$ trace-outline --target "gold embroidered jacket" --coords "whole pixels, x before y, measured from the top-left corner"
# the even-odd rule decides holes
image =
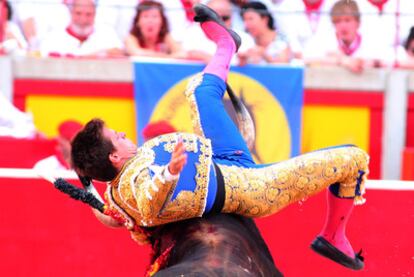
[[[212,163],[212,153],[210,140],[193,134],[176,133],[165,135],[152,139],[139,148],[136,156],[129,160],[117,177],[110,183],[106,192],[109,203],[109,208],[117,210],[127,221],[127,226],[132,227],[134,223],[140,226],[154,226],[180,220],[201,216],[205,209],[209,180],[214,178],[214,173],[211,169]],[[177,181],[165,181],[164,174],[174,148],[179,139],[183,141],[187,154],[187,162]]]

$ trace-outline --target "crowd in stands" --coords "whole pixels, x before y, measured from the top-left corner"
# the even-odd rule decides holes
[[[156,1],[118,0],[0,0],[0,52],[11,55],[28,55],[45,57],[100,58],[121,58],[131,56],[157,57],[208,61],[214,52],[214,44],[208,40],[193,21],[192,5],[197,2],[206,3],[220,15],[227,26],[236,30],[242,37],[242,47],[232,63],[241,65],[248,64],[299,63],[312,66],[323,64],[343,66],[355,73],[361,72],[368,67],[393,67],[414,68],[414,28],[414,1],[410,0],[266,0],[258,1],[236,0],[160,0]]]

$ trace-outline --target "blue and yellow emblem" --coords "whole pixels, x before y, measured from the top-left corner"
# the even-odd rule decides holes
[[[233,68],[228,80],[234,91],[244,103],[252,116],[256,131],[256,140],[251,150],[256,162],[265,163],[280,161],[299,154],[300,148],[300,134],[301,112],[303,101],[303,68],[246,66]],[[190,115],[190,108],[184,94],[188,81],[192,76],[203,69],[202,65],[186,64],[136,63],[135,68],[136,79],[135,88],[135,96],[137,105],[138,131],[139,142],[143,142],[141,134],[142,129],[150,122],[161,120],[167,120],[178,130],[184,132],[193,132]],[[231,117],[235,120],[235,114],[227,94],[224,103]]]

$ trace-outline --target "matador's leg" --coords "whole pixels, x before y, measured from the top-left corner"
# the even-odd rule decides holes
[[[230,62],[240,43],[240,39],[237,34],[226,28],[217,14],[206,6],[196,5],[195,8],[196,15],[195,20],[201,23],[201,28],[208,37],[217,44],[217,49],[215,54],[204,70],[202,74],[196,75],[189,85],[186,91],[186,96],[190,104],[193,124],[196,133],[211,139],[212,143],[213,151],[215,155],[229,155],[236,153],[241,158],[253,163],[253,160],[243,138],[235,125],[227,113],[222,102],[222,98],[226,88],[225,81],[227,78]]]
[[[219,165],[225,181],[225,204],[222,212],[239,214],[252,217],[264,216],[276,213],[290,204],[313,195],[330,186],[330,191],[328,195],[329,212],[326,225],[316,241],[316,246],[312,245],[317,252],[353,269],[362,269],[363,263],[359,256],[355,254],[345,235],[345,227],[354,203],[363,203],[364,184],[368,170],[368,155],[361,149],[351,146],[347,146],[317,151],[299,156],[276,164],[260,166],[253,168],[242,168],[234,166]],[[334,248],[333,253],[322,253],[331,246]]]

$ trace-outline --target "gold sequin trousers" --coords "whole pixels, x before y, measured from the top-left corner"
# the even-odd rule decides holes
[[[233,165],[224,165],[215,160],[223,175],[225,184],[225,202],[222,212],[239,214],[251,217],[266,216],[277,212],[288,205],[313,195],[333,184],[339,183],[338,197],[353,197],[356,204],[362,204],[365,200],[361,197],[364,192],[364,185],[368,171],[368,155],[361,149],[351,146],[344,146],[311,152],[282,162],[269,165],[256,165],[252,162],[244,167]],[[193,126],[194,132],[209,139],[210,128],[224,128],[226,121],[216,120],[221,124],[201,126],[201,117],[206,121],[212,114],[201,114],[195,94],[200,98],[210,90],[211,86],[197,90],[204,80],[204,74],[197,74],[192,78],[187,87],[185,94],[190,105]],[[219,145],[215,139],[210,137],[213,145],[213,153],[217,148],[231,148],[232,140],[235,136],[228,132],[224,132],[229,139],[220,141],[226,145]],[[210,85],[215,82],[210,76],[206,82]],[[218,97],[215,101],[222,101]],[[206,100],[213,101],[211,97]]]
[[[237,166],[218,165],[222,172],[225,184],[225,203],[222,212],[229,213],[235,213],[250,217],[256,217],[274,214],[290,204],[307,198],[323,190],[333,184],[339,184],[339,197],[353,197],[356,204],[361,204],[366,200],[362,198],[367,173],[369,157],[363,150],[352,146],[345,146],[312,152],[281,162],[258,168],[244,168]]]

